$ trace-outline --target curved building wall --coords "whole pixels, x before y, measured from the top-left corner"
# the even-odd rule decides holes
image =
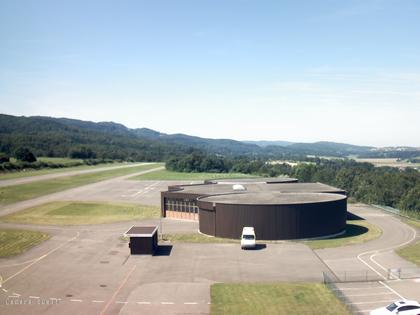
[[[257,239],[266,240],[280,240],[310,238],[326,236],[336,234],[344,231],[346,226],[347,204],[346,196],[341,199],[308,203],[278,204],[242,204],[210,202],[198,199],[199,217],[199,224],[200,232],[218,237],[239,239],[244,226],[254,226]]]

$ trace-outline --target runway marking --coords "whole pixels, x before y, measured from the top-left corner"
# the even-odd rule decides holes
[[[125,301],[117,301],[114,303],[119,304],[126,304],[129,302]]]
[[[381,281],[378,282],[381,284],[389,290],[398,296],[402,299],[406,299],[396,291],[390,287],[386,284]]]
[[[29,268],[36,263],[40,261],[65,245],[70,242],[76,239],[80,236],[80,232],[77,232],[75,237],[74,237],[63,243],[57,247],[51,250],[45,254],[41,256],[31,263],[3,281],[3,284],[7,282],[20,274]]]
[[[174,302],[161,302],[162,305],[169,305],[176,304]]]
[[[144,305],[142,304],[146,305],[147,304],[148,305],[152,303],[150,302],[140,301],[141,302],[136,302],[137,304]]]
[[[40,297],[38,296],[29,296],[30,299],[40,299]]]
[[[128,280],[130,276],[133,272],[135,269],[137,265],[134,265],[133,267],[126,276],[121,283],[117,289],[111,297],[108,302],[103,309],[100,314],[100,315],[104,314],[115,298],[116,296]]]
[[[360,302],[345,303],[348,305],[358,305],[367,304],[384,303],[389,303],[395,300],[376,300],[376,301]]]
[[[406,226],[413,232],[413,236],[407,241],[400,244],[396,246],[382,249],[367,251],[359,254],[357,257],[360,261],[377,274],[385,280],[387,280],[387,278],[380,273],[366,262],[362,259],[362,256],[370,254],[372,254],[369,258],[371,261],[383,270],[387,272],[388,270],[379,263],[378,262],[374,260],[374,257],[382,253],[388,252],[389,251],[393,251],[397,248],[404,246],[410,243],[416,238],[417,234],[416,230],[409,226]]]
[[[71,302],[83,302],[83,300],[79,299],[70,299]]]
[[[102,303],[105,301],[101,300],[92,300],[93,303]]]
[[[347,295],[343,295],[341,296],[350,297],[354,297],[369,296],[386,295],[395,295],[395,293],[391,292],[383,292],[385,293],[380,293],[364,294],[359,294],[349,295],[345,294]]]
[[[15,293],[12,294],[18,297],[22,296],[21,295],[17,293],[13,292]]]
[[[3,291],[7,293],[9,291],[6,289],[2,288]]]
[[[196,305],[199,303],[195,302],[184,302],[185,305]]]
[[[333,289],[333,291],[337,291],[350,290],[361,290],[378,289],[384,289],[383,287],[379,286],[375,287],[358,287],[354,288],[354,287],[345,288]]]

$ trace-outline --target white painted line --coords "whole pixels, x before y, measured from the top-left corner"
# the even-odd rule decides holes
[[[199,303],[195,302],[184,302],[185,305],[196,305]]]
[[[375,301],[363,302],[359,302],[345,303],[348,305],[358,305],[367,304],[384,303],[389,303],[393,301],[394,300],[377,300]]]
[[[9,291],[6,289],[2,288],[3,291],[7,293]]]
[[[393,289],[381,281],[378,282],[381,284],[389,290],[398,296],[402,299],[406,299],[405,298]]]
[[[30,299],[40,299],[40,297],[36,296],[29,296]]]
[[[360,294],[348,295],[346,294],[341,296],[350,297],[355,297],[366,296],[370,296],[391,295],[391,294],[393,295],[396,293],[390,292],[385,292],[383,293],[364,294]]]
[[[162,305],[169,305],[176,304],[174,302],[161,302]]]
[[[125,301],[117,301],[114,303],[119,304],[126,304],[129,302]]]
[[[81,302],[84,300],[78,299],[70,299],[71,302]]]
[[[383,290],[384,288],[380,286],[376,286],[378,287],[362,287],[352,288],[354,287],[349,288],[345,288],[333,289],[333,291],[338,291],[355,290],[362,290],[377,289],[381,289]]]
[[[68,243],[76,239],[80,236],[80,232],[76,232],[76,236],[70,239],[69,239],[57,247],[52,249],[45,254],[36,259],[31,263],[20,270],[3,281],[3,284],[17,276],[33,265],[40,261],[52,253],[56,251],[67,244]]]
[[[209,305],[212,303],[210,302],[206,303]]]
[[[147,303],[147,305],[152,303],[151,302],[139,301],[141,302],[137,302],[137,304],[144,305],[142,304],[146,305]]]
[[[102,303],[105,301],[101,300],[92,300],[92,303]]]
[[[14,295],[18,297],[22,296],[21,295],[17,293],[13,292],[13,296]]]
[[[19,298],[19,296],[16,296],[12,295],[7,297],[8,299],[11,298]]]

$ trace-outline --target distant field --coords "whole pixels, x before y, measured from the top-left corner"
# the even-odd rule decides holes
[[[356,158],[354,159],[358,162],[365,162],[370,163],[378,167],[383,166],[397,167],[398,168],[403,167],[401,168],[409,167],[413,168],[417,167],[418,168],[420,167],[420,163],[411,163],[405,160],[398,161],[396,158]]]
[[[138,219],[153,218],[158,218],[160,213],[159,207],[129,204],[94,203],[86,202],[64,202],[52,202],[31,208],[12,214],[6,216],[0,217],[0,221],[12,223],[35,224],[60,225],[72,225],[99,224]]]
[[[416,264],[420,267],[420,241],[417,241],[417,242],[411,245],[409,245],[397,250],[397,254],[406,259]]]
[[[2,258],[20,254],[32,247],[40,243],[49,238],[49,235],[45,233],[34,231],[25,230],[7,229],[0,229],[0,258]]]
[[[236,173],[193,173],[175,172],[164,169],[164,170],[157,171],[152,173],[148,173],[143,175],[132,177],[129,179],[136,180],[196,180],[215,179],[232,178],[230,179],[241,178],[245,178],[256,177],[248,174]]]
[[[125,163],[105,163],[99,164],[92,166],[86,165],[82,165],[73,167],[57,168],[55,169],[47,168],[36,170],[25,170],[21,171],[1,172],[0,175],[0,180],[2,180],[18,178],[34,176],[50,174],[56,173],[76,171],[77,170],[92,169],[105,167],[110,166],[108,167],[116,166],[129,165],[133,163],[129,163],[123,162]]]
[[[105,171],[101,171],[93,173],[69,176],[57,178],[19,185],[0,187],[0,206],[34,198],[44,195],[84,185],[112,178],[155,168],[163,165],[158,163],[152,163],[138,166],[114,169]]]
[[[324,284],[316,283],[289,283],[267,284],[213,284],[211,287],[211,315],[231,315],[235,314],[246,315],[289,315],[293,314],[306,315],[313,315],[317,314],[330,315],[350,315],[350,313],[345,307]]]
[[[37,160],[45,162],[60,164],[70,164],[76,162],[83,162],[83,160],[81,159],[62,158],[55,157],[38,157]]]
[[[380,229],[364,220],[352,220],[347,222],[346,232],[342,235],[327,239],[305,241],[305,245],[306,244],[313,249],[317,249],[335,247],[358,244],[363,243],[368,241],[379,237],[383,233]]]

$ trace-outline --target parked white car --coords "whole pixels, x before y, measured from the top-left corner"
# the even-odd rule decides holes
[[[244,227],[242,232],[241,239],[241,248],[244,249],[251,248],[255,248],[256,246],[256,239],[255,232],[253,227]]]
[[[376,309],[371,311],[369,315],[388,315],[392,314],[407,315],[420,315],[420,303],[416,301],[405,300],[401,300],[390,304],[388,306]]]

